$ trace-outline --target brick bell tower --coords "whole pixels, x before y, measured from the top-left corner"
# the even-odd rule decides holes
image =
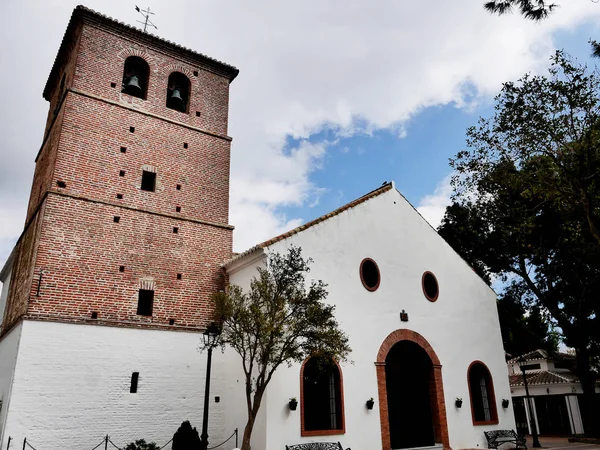
[[[239,71],[234,67],[143,32],[78,5],[72,16],[42,96],[50,103],[43,141],[38,153],[24,231],[2,273],[4,307],[0,343],[0,446],[5,449],[8,438],[54,443],[60,433],[45,435],[45,431],[63,430],[64,443],[55,448],[71,448],[88,445],[91,434],[122,433],[122,445],[128,439],[168,439],[183,419],[199,422],[203,360],[197,351],[198,334],[212,317],[211,294],[225,287],[221,263],[231,256],[233,227],[228,224],[230,151],[231,138],[227,136],[229,87]],[[134,393],[134,387],[149,396],[146,403],[139,394],[126,408],[128,414],[155,414],[161,420],[114,421],[114,403]],[[28,404],[27,397],[52,396],[52,408]],[[48,430],[35,427],[49,416],[58,419]],[[105,400],[104,413],[93,419],[96,410]],[[97,378],[90,386],[80,380],[90,375]],[[71,428],[74,417],[84,436]],[[186,399],[173,406],[173,397]]]
[[[219,265],[232,254],[232,228],[228,223],[230,139],[227,135],[229,85],[239,70],[215,60],[141,32],[80,6],[75,9],[43,94],[50,104],[44,139],[38,154],[24,232],[17,245],[2,332],[7,333],[21,318],[141,327],[204,327],[210,313],[210,294],[224,287]]]

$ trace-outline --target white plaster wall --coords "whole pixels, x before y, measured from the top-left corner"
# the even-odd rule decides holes
[[[188,420],[201,431],[206,361],[206,355],[198,351],[200,333],[148,330],[46,322],[26,321],[22,324],[22,335],[4,436],[0,448],[4,448],[9,435],[21,446],[24,436],[33,445],[47,450],[92,449],[107,433],[119,447],[140,438],[163,445],[170,440],[182,421]],[[231,406],[229,394],[232,380],[223,378],[215,369],[212,376],[209,429],[209,442],[213,446],[233,433],[225,410]],[[138,393],[129,393],[131,376],[134,371],[140,372]],[[213,368],[219,367],[224,356],[218,350],[213,353]],[[222,449],[231,450],[236,445],[233,439]],[[214,398],[221,395],[221,402],[215,403]],[[5,366],[2,358],[0,366]]]
[[[20,324],[16,326],[0,340],[0,400],[2,404],[0,411],[0,443],[4,442],[3,438],[5,429],[5,425],[9,403],[13,379],[16,363],[22,326]],[[3,443],[0,448],[6,448]]]
[[[503,410],[500,400],[511,397],[496,308],[495,295],[461,258],[451,249],[396,190],[391,190],[274,245],[270,249],[284,253],[290,244],[301,246],[305,256],[315,259],[309,276],[328,282],[329,301],[337,306],[336,315],[342,328],[349,334],[354,364],[342,366],[344,380],[346,435],[300,438],[300,409],[291,413],[286,406],[289,397],[299,397],[299,364],[288,369],[285,365],[276,373],[270,385],[266,413],[268,443],[266,450],[282,449],[285,444],[316,440],[341,441],[344,447],[359,449],[381,448],[381,434],[378,404],[373,411],[366,411],[365,400],[378,397],[376,374],[374,363],[381,344],[390,333],[401,328],[412,329],[427,339],[441,361],[450,441],[452,448],[485,448],[484,430],[515,428],[512,406]],[[467,368],[475,360],[484,361],[493,377],[499,421],[499,425],[473,426],[469,404]],[[369,292],[362,286],[359,275],[359,265],[364,257],[374,258],[381,272],[381,283],[377,292]],[[438,279],[440,292],[438,301],[432,304],[423,296],[420,278],[426,269],[432,271]],[[246,269],[229,275],[231,283],[247,286],[248,275]],[[399,313],[404,309],[409,315],[409,322],[400,322]],[[463,397],[463,408],[455,409],[454,402],[455,397]]]

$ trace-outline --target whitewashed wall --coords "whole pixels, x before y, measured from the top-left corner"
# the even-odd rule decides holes
[[[163,445],[170,440],[183,420],[188,420],[200,431],[201,427],[206,361],[206,355],[197,351],[201,334],[185,332],[146,330],[46,322],[24,321],[22,326],[20,346],[10,404],[7,410],[8,416],[0,448],[6,448],[8,436],[12,436],[20,447],[25,436],[34,447],[46,450],[91,449],[108,433],[118,447],[140,438]],[[220,442],[233,432],[225,409],[231,406],[229,394],[233,380],[217,375],[212,377],[209,430],[209,439],[211,446]],[[14,330],[0,342],[0,352],[14,348]],[[131,376],[134,371],[140,372],[138,393],[129,393]],[[213,359],[213,367],[224,367],[222,353],[215,351]],[[0,389],[4,389],[4,372],[0,372]],[[231,450],[236,445],[233,440],[222,449]],[[5,365],[4,353],[0,353],[2,371]],[[214,398],[221,395],[221,402],[215,403]]]
[[[0,278],[0,326],[1,326],[5,311],[7,298],[8,298],[8,291],[10,286],[10,282],[12,273],[12,267],[9,263],[2,272]]]
[[[267,445],[253,447],[268,450],[282,449],[287,444],[309,441],[341,441],[344,447],[356,449],[376,449],[382,446],[378,405],[370,412],[365,409],[365,400],[378,397],[376,374],[374,363],[381,344],[392,331],[404,328],[415,331],[427,339],[441,361],[450,441],[452,449],[485,447],[484,430],[515,428],[512,406],[506,409],[501,406],[502,398],[511,399],[496,307],[495,295],[461,258],[450,248],[397,191],[393,189],[274,245],[269,249],[284,253],[290,244],[302,247],[304,256],[315,259],[309,276],[328,282],[329,301],[337,306],[336,314],[342,328],[349,334],[354,364],[342,366],[344,380],[346,435],[300,438],[300,408],[294,412],[287,410],[288,397],[299,396],[299,365],[280,368],[271,382],[266,406]],[[467,368],[473,360],[483,361],[492,373],[499,421],[498,425],[472,426],[467,379]],[[377,292],[369,292],[361,285],[358,266],[364,257],[374,258],[381,272],[381,283]],[[421,275],[428,270],[436,274],[440,288],[439,299],[433,304],[424,297],[421,286]],[[256,261],[241,270],[242,261],[230,267],[230,282],[246,287]],[[409,315],[409,322],[400,322],[399,313],[404,309]],[[462,397],[464,401],[462,409],[454,408],[455,397]]]
[[[22,327],[20,323],[0,340],[0,400],[2,404],[0,411],[0,443],[4,443],[5,426],[14,373],[15,369]],[[0,448],[6,448],[6,444],[1,444]]]

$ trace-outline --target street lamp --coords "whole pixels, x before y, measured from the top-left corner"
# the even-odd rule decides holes
[[[526,362],[523,356],[520,356],[517,361],[519,362],[519,366],[521,370],[523,375],[523,379],[526,393],[526,398],[527,408],[529,415],[530,423],[532,438],[532,448],[542,448],[538,438],[537,430],[535,420],[533,416],[533,413],[530,402],[530,398],[526,376],[524,363]]]
[[[205,386],[204,407],[202,430],[200,445],[199,450],[207,450],[208,446],[208,435],[207,431],[208,423],[209,399],[210,391],[210,376],[211,370],[212,350],[218,343],[221,330],[213,321],[207,328],[203,334],[204,348],[208,349],[207,365]]]

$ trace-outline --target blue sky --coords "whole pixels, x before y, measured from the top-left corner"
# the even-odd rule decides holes
[[[230,223],[236,226],[233,249],[240,251],[330,211],[392,180],[403,194],[435,227],[450,199],[448,159],[464,146],[466,128],[493,111],[493,98],[505,80],[515,80],[528,71],[544,72],[554,48],[562,48],[590,64],[588,38],[600,36],[600,5],[590,0],[559,0],[560,7],[549,20],[537,25],[516,15],[505,17],[490,16],[477,0],[433,0],[426,2],[347,0],[308,0],[301,2],[275,2],[271,0],[172,0],[168,2],[151,1],[149,5],[155,13],[159,36],[237,66],[241,73],[231,86],[229,133],[232,137]],[[0,266],[6,258],[22,230],[37,150],[40,146],[48,105],[40,96],[76,0],[25,0],[0,3],[0,125],[3,138],[0,144]],[[88,0],[85,6],[134,26],[138,17],[132,5],[118,0]]]

